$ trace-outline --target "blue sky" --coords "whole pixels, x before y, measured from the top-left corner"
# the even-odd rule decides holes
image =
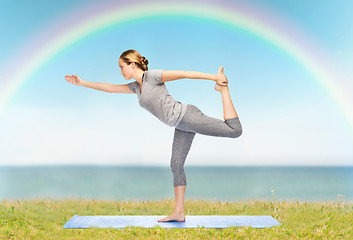
[[[224,66],[224,72],[228,79],[232,99],[244,128],[244,134],[238,139],[220,138],[196,135],[186,163],[190,165],[352,165],[353,153],[353,132],[346,123],[343,116],[327,93],[302,66],[270,43],[239,29],[231,29],[218,23],[192,18],[171,17],[164,19],[149,19],[107,29],[89,37],[73,45],[52,59],[27,81],[10,102],[0,119],[0,165],[72,164],[98,164],[169,165],[174,129],[167,126],[139,106],[136,95],[131,94],[110,94],[68,84],[63,77],[68,74],[75,74],[87,81],[121,84],[128,83],[120,74],[117,64],[118,57],[125,49],[136,49],[150,61],[149,69],[181,70],[198,71],[216,74],[219,66]],[[340,67],[349,80],[338,82],[347,89],[353,89],[352,76],[353,51],[351,43],[353,38],[351,10],[353,4],[349,1],[308,1],[301,0],[293,2],[268,0],[264,1],[248,1],[251,5],[264,7],[292,24],[320,48],[331,61]],[[0,7],[7,10],[0,16],[1,24],[0,54],[0,70],[4,72],[5,64],[17,52],[25,49],[27,41],[40,35],[50,24],[90,3],[89,1],[62,1],[49,4],[44,1],[19,2],[1,1]],[[214,90],[214,81],[183,79],[166,83],[168,90],[176,100],[198,106],[207,115],[222,119],[223,115],[221,95]]]

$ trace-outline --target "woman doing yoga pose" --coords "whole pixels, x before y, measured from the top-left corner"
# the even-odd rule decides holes
[[[148,60],[135,50],[131,49],[122,53],[119,59],[119,65],[121,73],[126,80],[135,79],[136,81],[121,85],[116,85],[108,83],[98,83],[83,81],[79,76],[73,75],[66,75],[65,79],[69,82],[79,86],[87,87],[111,93],[116,93],[137,94],[138,99],[140,106],[147,110],[164,123],[171,127],[175,127],[170,166],[173,174],[173,180],[175,196],[175,209],[172,214],[162,219],[158,220],[159,222],[178,221],[185,221],[184,208],[184,203],[186,184],[186,178],[184,170],[184,164],[193,140],[196,133],[205,135],[221,137],[236,138],[240,136],[242,132],[242,127],[230,97],[227,78],[223,73],[223,67],[220,67],[217,75],[191,71],[159,70],[148,70]],[[168,93],[165,82],[184,78],[197,79],[207,79],[215,81],[215,90],[221,92],[223,104],[224,121],[222,120],[210,117],[204,114],[195,106],[191,104],[183,104],[176,100]]]

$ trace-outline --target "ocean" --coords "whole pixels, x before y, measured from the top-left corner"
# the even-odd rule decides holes
[[[61,199],[71,198],[90,199],[119,200],[158,200],[170,198],[174,198],[174,193],[172,173],[170,167],[106,166],[30,166],[14,167],[0,167],[0,200],[15,199],[34,199],[38,198]],[[186,199],[229,201],[254,200],[264,200],[273,201],[277,200],[300,201],[353,201],[353,167],[242,167],[224,166],[216,167],[184,166],[187,178]]]

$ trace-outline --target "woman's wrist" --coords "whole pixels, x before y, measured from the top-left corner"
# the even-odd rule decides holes
[[[213,74],[210,74],[210,78],[209,79],[214,81],[217,82],[217,75]]]

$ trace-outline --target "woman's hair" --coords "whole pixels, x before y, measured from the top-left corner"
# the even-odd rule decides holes
[[[144,71],[148,70],[148,60],[143,56],[141,56],[139,52],[133,49],[131,49],[123,52],[120,57],[125,63],[129,65],[133,62],[142,70]]]

